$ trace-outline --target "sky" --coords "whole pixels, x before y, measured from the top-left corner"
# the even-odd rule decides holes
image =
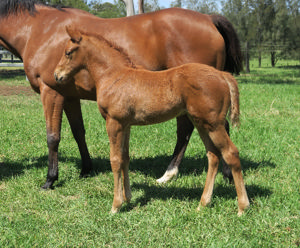
[[[168,7],[170,7],[170,3],[173,1],[170,0],[159,0],[158,3],[159,1],[159,6]]]

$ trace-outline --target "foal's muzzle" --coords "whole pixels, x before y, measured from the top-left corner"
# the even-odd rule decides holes
[[[63,76],[61,76],[56,72],[54,72],[54,77],[57,82],[60,83],[63,81]]]

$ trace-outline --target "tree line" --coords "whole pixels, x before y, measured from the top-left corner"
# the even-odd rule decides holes
[[[258,59],[259,66],[261,66],[262,56],[269,56],[271,65],[275,66],[278,59],[291,59],[300,60],[300,4],[299,0],[223,0],[218,4],[213,0],[172,0],[169,7],[183,7],[207,14],[220,14],[229,19],[234,26],[239,36],[244,54],[246,71],[250,71],[249,61],[250,57]],[[126,3],[133,1],[131,0],[114,0],[114,3],[109,3],[104,0],[42,0],[42,2],[50,4],[56,4],[78,8],[88,11],[97,16],[104,18],[113,18],[127,16]],[[142,3],[144,12],[152,12],[166,7],[160,6],[158,0],[134,0]]]

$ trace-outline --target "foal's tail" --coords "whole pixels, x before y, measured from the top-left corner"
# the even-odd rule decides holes
[[[240,122],[239,117],[240,113],[239,104],[239,95],[238,84],[234,77],[230,74],[225,72],[223,72],[223,76],[229,87],[230,92],[231,106],[230,104],[229,118],[233,126],[239,126]]]

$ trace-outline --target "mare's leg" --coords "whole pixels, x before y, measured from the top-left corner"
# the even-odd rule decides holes
[[[223,177],[224,179],[228,178],[230,184],[231,182],[232,184],[233,178],[232,173],[230,168],[226,163],[223,158],[221,159],[222,165],[222,169]],[[230,135],[230,128],[229,123],[226,119],[225,128],[228,135],[229,137]]]
[[[60,140],[61,125],[63,109],[64,97],[59,94],[44,84],[41,83],[40,91],[41,95],[42,104],[43,104],[45,118],[46,120],[47,137],[48,153],[49,151],[48,160],[48,172],[46,182],[42,187],[44,189],[49,189],[58,178],[58,148]]]
[[[73,135],[77,143],[80,153],[82,161],[82,169],[80,175],[81,176],[83,177],[89,174],[92,169],[92,163],[88,150],[85,139],[85,132],[80,103],[80,99],[69,99],[64,101],[64,110],[68,119]]]
[[[167,182],[172,179],[172,178],[177,176],[178,172],[178,169],[183,157],[188,144],[189,140],[194,129],[194,126],[188,117],[186,115],[184,116],[177,117],[177,143],[175,148],[174,151],[171,162],[163,176],[159,179],[156,181],[159,183],[163,183]]]
[[[177,141],[172,158],[172,159],[166,171],[162,177],[158,179],[157,180],[158,183],[165,183],[169,181],[173,178],[176,177],[179,171],[179,166],[181,162],[183,157],[194,128],[194,126],[190,120],[187,116],[179,116],[181,117],[177,117]],[[222,157],[222,168],[223,177],[229,179],[229,182],[232,182],[233,179],[230,167],[225,162]],[[229,136],[229,124],[227,120],[226,121],[225,127],[228,134]]]
[[[120,209],[122,205],[123,201],[123,192],[126,198],[130,198],[130,188],[128,189],[129,182],[128,173],[128,166],[129,162],[128,147],[125,145],[129,143],[126,139],[126,137],[130,138],[119,122],[107,116],[106,121],[106,126],[109,139],[110,143],[110,158],[111,166],[114,178],[114,197],[111,212],[116,214]],[[127,178],[124,181],[124,193],[122,190],[122,179],[121,172]],[[129,192],[125,191],[129,190]]]
[[[238,215],[243,214],[244,210],[250,205],[243,179],[242,175],[242,171],[240,162],[238,150],[229,137],[226,132],[224,127],[222,125],[213,132],[209,132],[209,136],[215,146],[221,153],[224,160],[231,168],[234,181],[237,193],[238,201],[238,208],[239,206]]]

